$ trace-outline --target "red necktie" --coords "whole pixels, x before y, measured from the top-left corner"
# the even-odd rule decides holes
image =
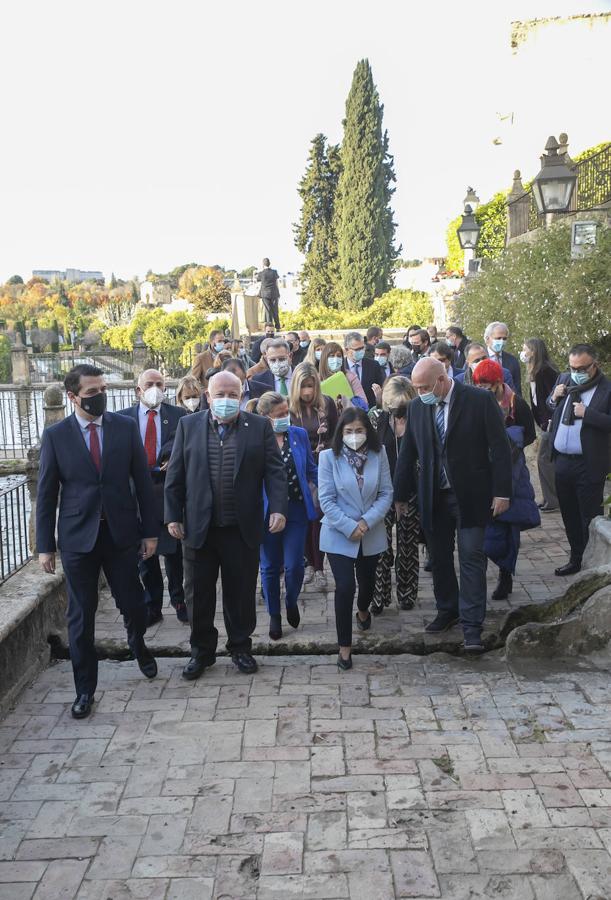
[[[91,421],[87,427],[90,434],[89,449],[94,465],[99,473],[101,470],[101,454],[99,438],[96,424]]]
[[[154,468],[156,464],[157,454],[157,435],[155,419],[156,414],[156,410],[148,410],[147,413],[148,418],[145,435],[144,446],[149,467]]]

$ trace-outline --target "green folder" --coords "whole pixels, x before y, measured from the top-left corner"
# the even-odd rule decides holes
[[[321,382],[321,389],[323,394],[330,397],[334,400],[339,396],[351,398],[355,395],[344,372],[339,371]]]

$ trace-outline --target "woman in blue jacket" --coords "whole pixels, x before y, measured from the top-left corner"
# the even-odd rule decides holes
[[[302,588],[304,576],[304,549],[309,522],[317,520],[319,514],[312,499],[317,483],[317,469],[311,450],[309,438],[305,429],[290,425],[288,398],[277,392],[266,392],[258,399],[256,411],[270,419],[286,470],[288,486],[288,515],[285,530],[271,535],[267,529],[260,551],[260,559],[262,587],[270,618],[269,636],[273,641],[282,638],[282,620],[280,606],[280,572],[284,566],[286,595],[286,619],[293,628],[297,628],[300,622],[298,598]],[[264,501],[265,513],[267,517],[267,497]]]
[[[361,631],[371,627],[370,605],[372,601],[379,555],[387,549],[385,518],[392,502],[393,492],[387,456],[366,413],[357,407],[348,407],[341,416],[334,435],[332,447],[319,455],[319,501],[324,515],[321,528],[320,549],[327,553],[335,581],[335,612],[339,648],[338,667],[342,670],[351,669],[352,613],[355,590],[355,572],[358,589],[356,624]]]

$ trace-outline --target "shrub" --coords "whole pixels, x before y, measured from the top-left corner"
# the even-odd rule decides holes
[[[284,330],[312,329],[355,328],[363,329],[375,325],[382,327],[406,327],[415,321],[425,324],[433,320],[433,308],[428,294],[418,291],[393,289],[374,301],[370,307],[362,310],[340,310],[319,305],[312,305],[293,313],[281,313],[281,322]]]
[[[9,338],[5,335],[0,335],[0,383],[4,384],[8,384],[12,381],[11,358],[11,346]]]
[[[557,363],[564,367],[568,348],[577,341],[591,342],[598,348],[604,365],[611,363],[611,229],[600,225],[596,246],[580,259],[571,260],[571,242],[570,225],[561,223],[542,231],[535,242],[513,243],[498,259],[488,262],[477,276],[469,281],[457,299],[456,307],[458,320],[465,331],[474,339],[479,338],[490,321],[505,320],[513,333],[513,349],[517,351],[526,337],[541,337]]]

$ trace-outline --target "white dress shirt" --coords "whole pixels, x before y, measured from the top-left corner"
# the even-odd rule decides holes
[[[90,436],[89,425],[93,422],[97,427],[97,431],[101,454],[103,447],[103,417],[100,416],[92,420],[86,419],[77,412],[75,407],[75,417],[88,450],[90,450]]]
[[[285,377],[284,375],[287,392],[290,392],[290,386],[292,378],[293,372],[291,368]],[[279,393],[281,393],[281,380],[279,376],[274,376],[274,380],[275,384],[274,390]]]
[[[576,402],[574,396],[568,395],[565,399],[562,410],[561,418],[554,441],[554,447],[557,452],[570,455],[582,455],[581,432],[583,422],[583,418],[575,418],[574,423],[570,426],[562,423],[562,418],[567,403],[572,403]],[[581,394],[581,401],[587,408],[595,392],[596,387],[592,387],[587,391]]]
[[[148,413],[150,409],[141,402],[138,404],[138,421],[141,438],[144,446],[147,426],[149,418]],[[156,459],[158,458],[161,448],[161,406],[154,410],[156,414],[153,418],[156,430]]]

